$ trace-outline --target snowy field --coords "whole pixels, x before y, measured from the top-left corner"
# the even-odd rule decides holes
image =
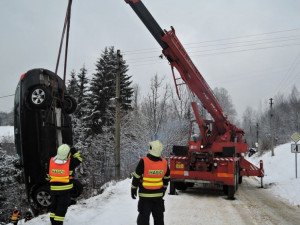
[[[274,194],[288,201],[290,204],[300,206],[300,165],[300,154],[297,155],[298,163],[298,174],[296,179],[295,157],[295,153],[291,153],[291,143],[287,143],[276,147],[274,151],[275,156],[271,156],[271,152],[267,153],[260,157],[253,156],[247,159],[253,163],[253,164],[258,165],[260,160],[263,160],[264,164],[264,169],[265,173],[264,182],[265,186]]]
[[[12,138],[13,141],[14,135],[14,127],[12,126],[0,126],[0,142],[2,142],[2,140],[8,137]]]
[[[127,179],[116,183],[109,183],[103,194],[86,200],[81,201],[76,205],[70,207],[66,216],[64,225],[100,224],[103,225],[127,225],[136,224],[137,212],[137,200],[132,200],[130,196],[130,187],[131,181]],[[264,162],[265,174],[264,183],[267,191],[279,197],[293,205],[300,206],[300,178],[295,179],[295,154],[291,152],[290,143],[275,147],[275,156],[271,157],[271,152],[267,153],[260,158],[253,156],[248,159],[258,166],[261,158]],[[189,217],[184,218],[180,210],[176,212],[172,210],[172,205],[178,205],[179,198],[182,203],[182,207],[186,208],[185,205],[194,202],[194,210],[198,210],[202,213],[209,208],[213,210],[218,210],[206,204],[210,201],[209,197],[204,196],[200,198],[198,203],[190,195],[183,195],[175,196],[165,195],[166,213],[165,211],[166,224],[179,224],[175,221],[184,221],[179,223],[182,224],[198,224],[199,218],[197,217],[193,218]],[[49,215],[46,214],[25,223],[22,220],[22,224],[34,225],[49,224]],[[216,199],[223,204],[229,203],[221,196]],[[228,204],[238,204],[238,201],[234,201]],[[206,224],[211,224],[208,220]],[[152,219],[150,224],[153,224]],[[206,201],[205,205],[202,204]],[[211,204],[215,204],[213,201]]]

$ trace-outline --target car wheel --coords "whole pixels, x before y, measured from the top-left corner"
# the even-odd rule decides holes
[[[50,190],[49,186],[45,186],[47,185],[43,186],[42,186],[37,189],[34,194],[34,199],[39,206],[44,207],[49,207],[51,204],[51,199]]]
[[[75,198],[79,197],[82,193],[83,192],[83,188],[82,184],[78,181],[79,180],[73,179],[73,188],[71,189],[70,196],[71,198]]]
[[[37,86],[30,90],[29,95],[29,101],[30,105],[36,108],[43,108],[49,104],[51,97],[49,90],[46,87],[42,86]]]
[[[77,103],[75,99],[76,98],[74,98],[71,96],[64,96],[64,108],[66,112],[67,113],[69,114],[74,113],[77,107]]]

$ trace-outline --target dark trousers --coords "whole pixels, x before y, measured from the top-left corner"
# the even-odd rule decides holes
[[[137,224],[140,225],[149,225],[150,215],[152,213],[154,221],[154,225],[164,225],[164,213],[165,209],[164,204],[164,200],[161,198],[140,198],[138,204],[138,210],[139,214],[137,220]]]
[[[58,191],[57,192],[53,191],[51,193],[51,197],[50,216],[51,224],[54,225],[62,225],[63,223],[64,222],[60,220],[63,220],[67,212],[67,210],[70,204],[70,196],[69,192],[65,192],[61,193]]]

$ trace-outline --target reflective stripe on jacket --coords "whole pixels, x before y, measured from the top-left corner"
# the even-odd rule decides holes
[[[167,162],[163,157],[161,161],[153,161],[151,160],[147,157],[143,157],[144,163],[144,172],[142,182],[142,186],[146,189],[153,190],[157,190],[162,188],[163,186],[163,182],[162,180],[165,175],[167,171]]]
[[[69,183],[69,174],[70,158],[66,163],[62,164],[59,164],[55,163],[53,156],[50,161],[49,172],[50,178],[50,182],[54,182]]]

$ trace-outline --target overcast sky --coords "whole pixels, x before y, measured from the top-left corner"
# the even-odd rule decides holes
[[[294,0],[144,0],[143,2],[163,29],[169,30],[172,25],[175,29],[178,37],[185,47],[193,61],[212,89],[216,87],[222,87],[227,88],[240,117],[248,105],[254,108],[268,107],[268,99],[275,96],[276,92],[289,93],[294,83],[300,92],[300,0]],[[133,75],[133,82],[139,84],[146,94],[149,87],[151,78],[156,74],[173,82],[170,68],[166,60],[160,60],[161,48],[128,4],[121,0],[73,0],[68,61],[68,75],[73,68],[77,72],[84,64],[88,70],[89,78],[94,71],[96,61],[100,56],[102,50],[107,46],[112,46],[120,50],[129,67],[129,75]],[[0,0],[0,50],[1,54],[0,67],[0,97],[14,94],[20,75],[33,68],[45,68],[54,71],[55,67],[64,18],[68,0]],[[0,111],[10,111],[13,107],[13,96],[0,98]],[[62,60],[59,72],[62,75]]]

